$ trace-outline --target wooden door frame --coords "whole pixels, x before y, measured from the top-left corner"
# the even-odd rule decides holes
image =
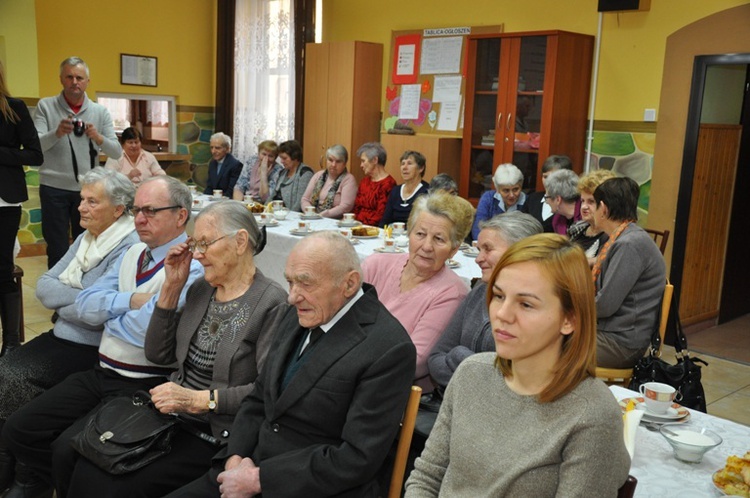
[[[670,272],[670,280],[675,285],[676,301],[679,306],[680,298],[679,291],[681,287],[683,275],[687,237],[689,225],[689,217],[700,128],[700,117],[703,103],[706,74],[708,67],[714,65],[745,65],[750,64],[750,53],[696,56],[694,62],[686,127],[680,180],[675,218],[675,230]]]

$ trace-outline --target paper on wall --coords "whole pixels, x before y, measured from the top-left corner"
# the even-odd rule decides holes
[[[419,115],[419,105],[421,88],[421,84],[414,84],[412,85],[402,85],[399,106],[399,119],[403,120],[414,119],[418,119]]]

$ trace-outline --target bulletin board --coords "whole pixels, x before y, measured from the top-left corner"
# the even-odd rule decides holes
[[[387,71],[388,75],[385,93],[383,116],[383,132],[396,128],[411,128],[418,134],[433,135],[447,137],[461,137],[463,133],[463,111],[465,103],[464,92],[466,75],[468,40],[469,34],[503,33],[503,24],[491,26],[436,28],[400,31],[393,31]]]

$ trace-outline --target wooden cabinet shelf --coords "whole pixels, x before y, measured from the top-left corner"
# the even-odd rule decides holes
[[[561,31],[532,32],[470,35],[468,39],[465,116],[459,189],[462,196],[476,202],[488,185],[492,186],[491,177],[496,167],[503,163],[513,163],[525,174],[524,188],[528,190],[542,190],[541,166],[549,155],[560,154],[570,156],[576,171],[581,171],[585,154],[585,138],[594,40],[593,36]],[[518,141],[532,141],[533,147],[518,145]]]

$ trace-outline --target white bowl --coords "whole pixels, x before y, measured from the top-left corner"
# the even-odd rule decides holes
[[[704,454],[722,443],[722,438],[716,433],[702,426],[686,424],[665,424],[660,428],[660,432],[673,448],[675,458],[686,463],[701,463]]]
[[[287,216],[289,211],[287,210],[274,210],[273,214],[276,219],[279,220],[284,220]]]

